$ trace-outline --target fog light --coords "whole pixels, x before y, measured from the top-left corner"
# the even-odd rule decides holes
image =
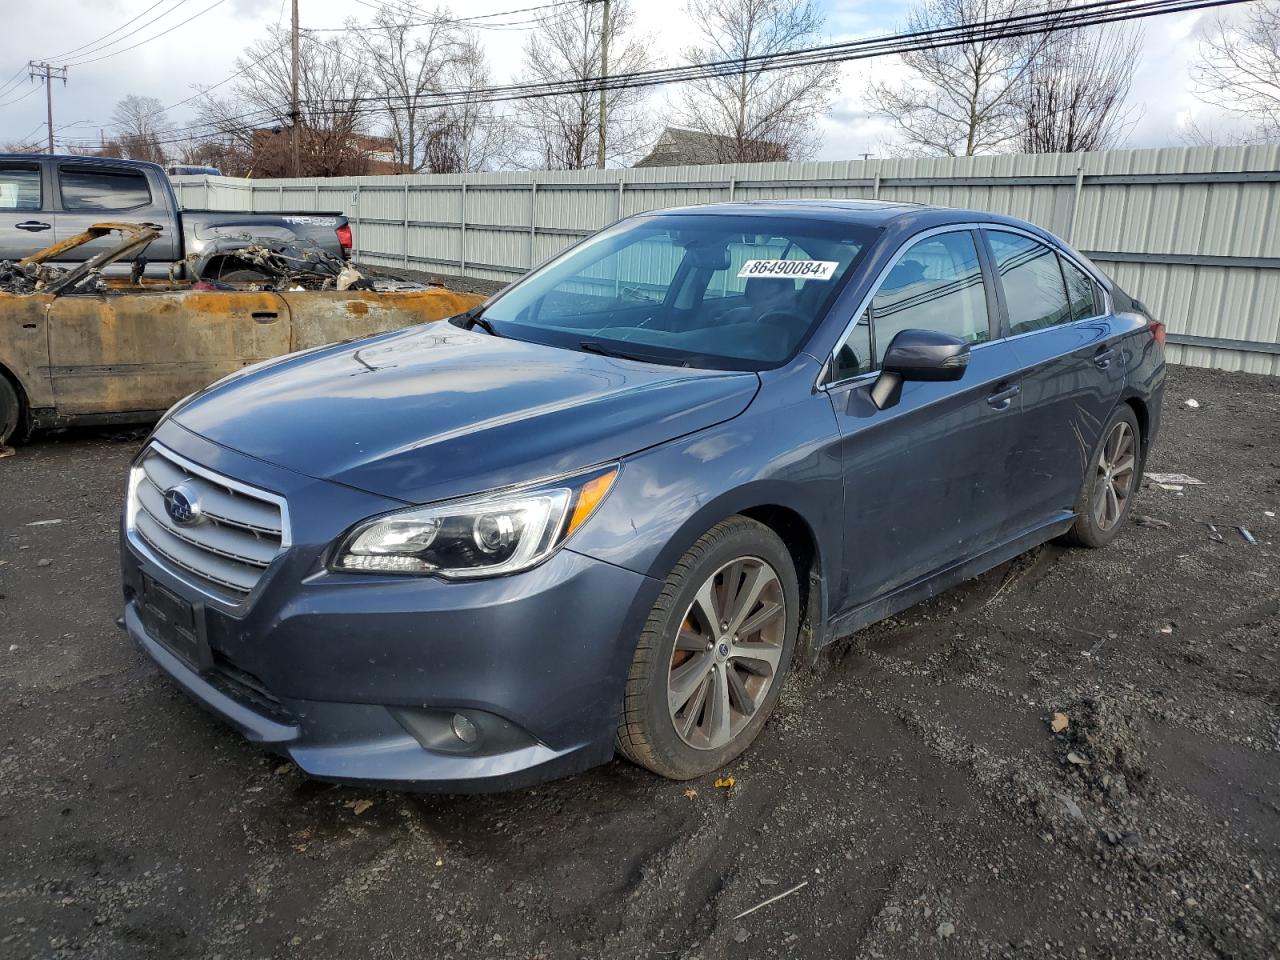
[[[469,744],[475,743],[479,734],[476,726],[472,721],[462,714],[454,714],[452,718],[452,729],[455,736],[464,743]]]

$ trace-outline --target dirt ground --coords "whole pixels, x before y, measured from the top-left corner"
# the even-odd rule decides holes
[[[141,435],[98,431],[39,438],[0,465],[0,958],[572,958],[1277,957],[1280,953],[1280,509],[1280,381],[1174,368],[1163,434],[1149,469],[1191,474],[1204,485],[1141,491],[1136,512],[1169,525],[1135,525],[1105,551],[1046,547],[845,641],[818,669],[792,678],[779,710],[754,747],[729,770],[734,786],[666,783],[620,760],[576,778],[502,796],[433,798],[323,785],[244,742],[167,682],[112,623],[119,611],[115,533],[126,467]],[[1065,714],[1066,730],[1051,732],[1054,712]]]

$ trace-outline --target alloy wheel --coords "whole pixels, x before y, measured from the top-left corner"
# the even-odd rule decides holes
[[[682,620],[673,651],[668,676],[668,708],[674,728],[684,742],[695,749],[715,750],[732,741],[757,713],[775,679],[783,651],[786,623],[786,603],[779,575],[770,564],[757,557],[741,557],[723,566],[702,584]]]
[[[1100,531],[1108,531],[1118,523],[1124,512],[1128,499],[1132,492],[1136,475],[1136,438],[1128,422],[1121,420],[1115,424],[1104,443],[1098,460],[1092,506],[1094,519]]]

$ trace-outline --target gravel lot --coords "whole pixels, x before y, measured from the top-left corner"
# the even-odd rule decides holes
[[[1182,492],[1146,487],[1136,510],[1170,526],[1134,526],[1106,551],[1045,547],[848,640],[815,671],[794,677],[760,742],[729,770],[734,787],[664,782],[620,761],[567,781],[507,795],[462,798],[403,795],[325,785],[243,742],[164,680],[113,624],[118,611],[116,526],[125,469],[141,434],[95,431],[40,438],[0,463],[0,958],[183,958],[962,957],[1273,957],[1280,952],[1280,523],[1280,448],[1280,381],[1175,368],[1153,470],[1186,473],[1205,481]],[[737,914],[803,883],[795,892],[738,920]],[[1055,711],[1069,719],[1063,733],[1050,731]]]

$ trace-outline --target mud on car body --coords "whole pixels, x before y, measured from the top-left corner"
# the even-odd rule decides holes
[[[622,755],[670,778],[698,777],[734,759],[762,730],[791,666],[837,638],[1057,536],[1100,547],[1120,532],[1158,425],[1164,380],[1163,327],[1081,255],[1033,225],[988,214],[887,203],[811,201],[712,205],[629,218],[578,244],[480,307],[452,320],[287,357],[226,379],[171,410],[133,464],[122,534],[125,623],[131,636],[195,699],[316,777],[455,791],[505,788],[567,774]]]

